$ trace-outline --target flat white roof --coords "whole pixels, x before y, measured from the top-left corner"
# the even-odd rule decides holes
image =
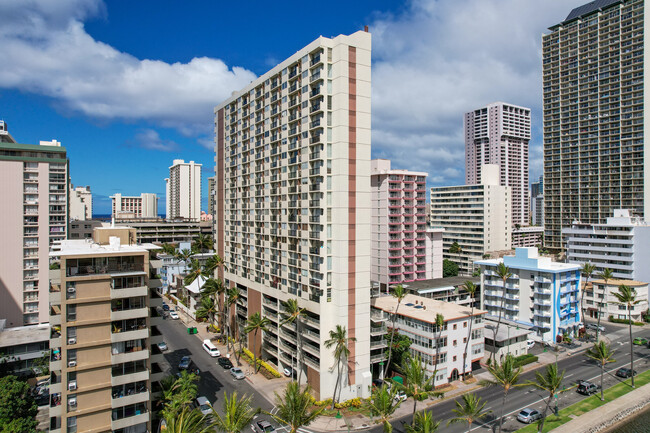
[[[410,317],[424,322],[435,323],[437,313],[441,313],[446,321],[455,320],[465,318],[471,316],[471,307],[409,294],[401,301],[397,314],[401,316]],[[397,299],[392,296],[382,296],[372,299],[372,306],[387,312],[394,312],[397,306]],[[474,316],[486,314],[486,311],[474,308]]]
[[[49,255],[55,257],[73,255],[91,255],[116,254],[142,252],[147,252],[151,250],[160,249],[161,247],[150,243],[131,245],[98,244],[94,242],[89,242],[89,240],[62,240],[59,245],[60,250],[52,252]]]

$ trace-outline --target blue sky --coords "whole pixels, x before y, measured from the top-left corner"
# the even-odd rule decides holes
[[[30,143],[57,138],[68,150],[73,184],[92,186],[96,213],[109,213],[109,196],[117,192],[136,195],[142,192],[157,192],[164,214],[164,181],[173,158],[203,163],[204,197],[207,193],[207,177],[213,174],[212,107],[257,76],[318,37],[352,33],[368,25],[373,36],[373,157],[391,158],[394,167],[429,172],[429,186],[459,184],[464,182],[462,113],[498,100],[533,108],[533,139],[531,143],[531,180],[541,175],[541,34],[585,0],[423,0],[403,2],[382,0],[332,1],[325,3],[295,2],[225,2],[115,1],[104,3],[97,0],[0,0],[0,59],[0,113],[17,142]]]

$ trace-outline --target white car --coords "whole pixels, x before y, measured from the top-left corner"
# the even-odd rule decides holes
[[[206,415],[210,415],[212,412],[212,407],[210,403],[206,397],[202,396],[196,398],[196,404],[202,414]]]
[[[240,380],[245,379],[245,375],[243,371],[240,368],[234,367],[230,369],[230,373],[236,380]]]
[[[407,398],[407,397],[406,393],[402,391],[398,391],[394,398],[396,403],[401,401],[405,401]]]
[[[526,345],[527,343],[527,349],[529,350],[534,347],[535,343],[535,342],[536,341],[528,339],[530,340],[527,340]]]
[[[590,323],[586,325],[586,329],[597,330],[601,332],[605,332],[605,327],[601,325],[599,325],[595,323]]]
[[[218,349],[209,339],[204,339],[203,342],[202,346],[205,351],[212,357],[218,357],[221,355],[219,350]]]
[[[176,320],[180,319],[179,318],[179,316],[177,312],[175,311],[170,311],[169,314],[170,318]]]

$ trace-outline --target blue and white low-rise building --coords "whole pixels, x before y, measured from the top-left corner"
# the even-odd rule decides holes
[[[500,312],[502,318],[525,326],[534,331],[537,339],[552,343],[557,342],[557,337],[566,334],[574,337],[582,326],[579,303],[581,287],[580,283],[581,275],[579,265],[555,262],[547,257],[540,257],[536,247],[516,248],[515,255],[496,259],[474,261],[474,265],[481,268],[481,306],[490,316],[498,317]],[[496,270],[499,263],[504,263],[512,274],[504,286],[503,280],[498,275]]]

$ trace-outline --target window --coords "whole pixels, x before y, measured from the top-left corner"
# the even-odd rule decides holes
[[[457,360],[457,356],[453,356],[453,362],[456,362]]]
[[[463,339],[463,343],[464,345],[467,341],[467,339],[465,336]]]
[[[457,324],[454,324],[453,326],[453,330],[456,330],[457,328]]]
[[[466,328],[467,328],[467,322],[463,322],[463,327]]]
[[[456,347],[457,345],[457,340],[453,340],[453,346]]]

